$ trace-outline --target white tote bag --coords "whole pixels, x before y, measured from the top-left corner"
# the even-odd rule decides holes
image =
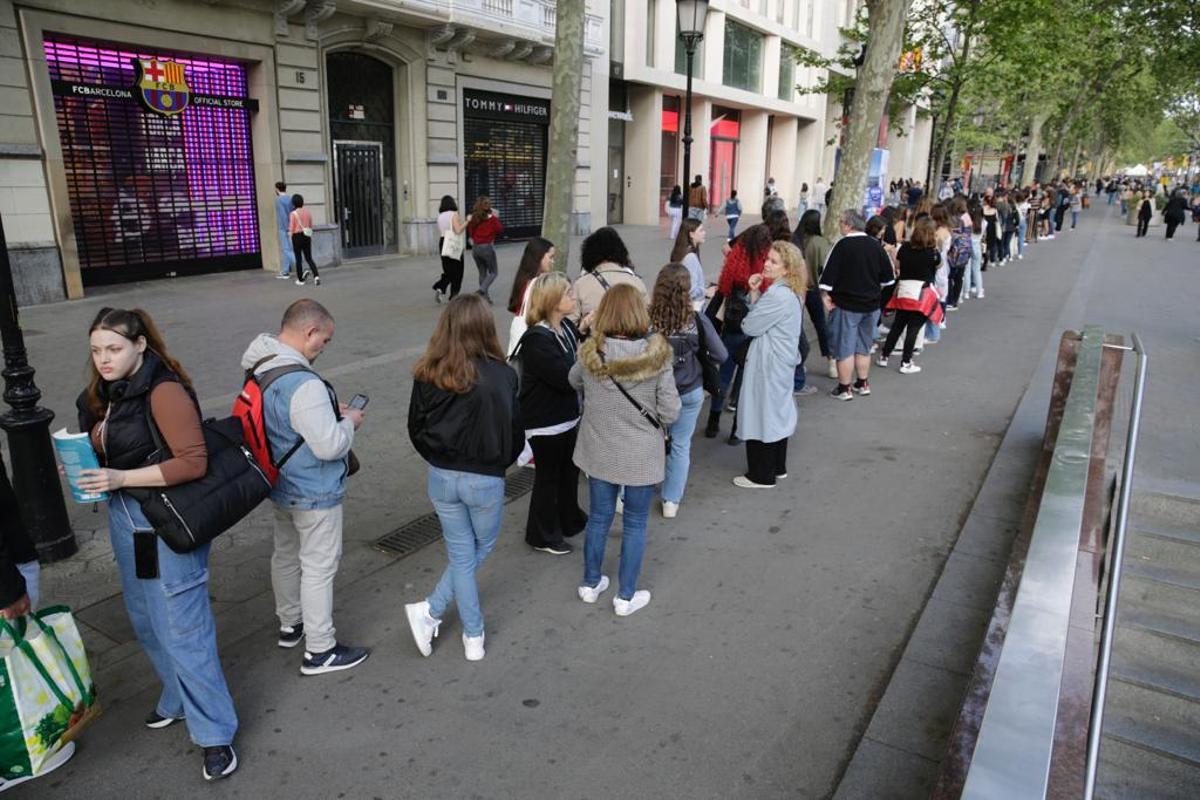
[[[465,248],[465,233],[454,234],[452,229],[444,233],[441,251],[441,256],[457,260],[461,259]]]

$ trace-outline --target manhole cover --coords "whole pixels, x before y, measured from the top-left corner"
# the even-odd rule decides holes
[[[442,532],[436,512],[431,512],[411,520],[395,530],[375,541],[374,546],[382,551],[401,557],[405,557],[440,539]],[[507,474],[505,484],[505,501],[510,502],[527,494],[533,489],[534,470],[530,468],[521,468]]]

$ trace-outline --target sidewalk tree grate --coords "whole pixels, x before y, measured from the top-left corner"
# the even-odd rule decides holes
[[[391,555],[406,557],[439,540],[443,534],[436,512],[430,512],[408,522],[374,542],[374,547]],[[531,492],[533,486],[534,470],[530,468],[520,468],[506,475],[505,488],[505,502],[511,502]]]

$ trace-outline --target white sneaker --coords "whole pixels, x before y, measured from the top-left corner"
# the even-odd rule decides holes
[[[874,354],[879,351],[879,346],[878,342],[872,342],[871,346],[867,355]]]
[[[590,587],[582,585],[577,588],[579,597],[583,602],[591,604],[596,602],[601,594],[606,591],[610,584],[609,578],[602,575],[596,587]]]
[[[922,368],[921,367],[910,362],[903,362],[899,368],[899,372],[903,374],[913,374],[921,372]]]
[[[485,656],[485,651],[484,647],[485,637],[482,633],[479,637],[470,637],[463,633],[462,638],[466,660],[471,661],[481,661]]]
[[[985,297],[984,290],[980,289],[977,295],[977,298],[982,299]]]
[[[616,501],[615,508],[615,514],[623,515],[623,498],[620,496],[618,496]]]
[[[740,475],[733,478],[733,484],[741,488],[774,488],[774,484],[762,484],[752,481],[747,476]]]
[[[651,595],[649,591],[643,590],[639,590],[634,593],[632,598],[628,600],[624,600],[619,597],[614,597],[613,604],[615,612],[617,616],[628,616],[647,606],[651,599]]]
[[[947,324],[944,320],[938,324],[939,329],[941,330],[945,330],[947,328]]]
[[[413,638],[422,655],[428,657],[432,651],[432,640],[437,637],[441,620],[433,618],[429,612],[430,606],[427,600],[418,603],[406,604],[405,611]]]
[[[888,367],[888,358],[881,354],[876,358],[875,362],[877,366],[884,368]]]
[[[881,335],[885,336],[890,333],[890,327],[886,325],[880,324],[877,329],[877,333]]]
[[[835,359],[832,358],[828,359],[828,364],[827,377],[834,379],[838,378],[837,369],[837,363]]]
[[[668,501],[663,501],[662,508],[664,518],[671,519],[676,518],[678,511],[679,505],[680,504]]]

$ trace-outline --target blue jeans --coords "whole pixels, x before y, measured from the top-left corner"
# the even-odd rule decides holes
[[[973,235],[972,240],[971,258],[965,273],[963,287],[963,291],[969,293],[972,288],[978,291],[983,291],[982,274],[981,270],[982,262],[982,258],[981,241]]]
[[[680,396],[681,408],[679,416],[670,427],[672,442],[671,449],[667,456],[665,474],[660,491],[664,502],[678,503],[682,500],[689,472],[691,441],[704,399],[704,387],[698,387]]]
[[[627,600],[631,599],[636,590],[645,548],[645,538],[650,504],[655,492],[655,485],[623,487],[594,477],[589,477],[589,515],[586,532],[583,585],[594,588],[599,584],[608,534],[615,514],[615,506],[618,493],[624,488],[624,505],[618,587],[618,597]]]
[[[805,388],[807,379],[805,364],[807,360],[810,350],[810,345],[808,341],[806,333],[802,327],[799,345],[799,351],[800,357],[794,371],[793,391],[798,392]]]
[[[823,358],[830,358],[832,353],[829,344],[826,313],[819,289],[809,289],[805,294],[804,302],[817,335],[820,353]]]
[[[1111,206],[1114,202],[1115,194],[1111,192],[1107,194],[1107,204]]]
[[[427,485],[429,495],[440,521],[449,563],[434,590],[427,598],[432,618],[440,619],[451,601],[456,602],[464,633],[469,637],[478,637],[484,634],[484,621],[480,606],[475,573],[495,545],[500,529],[504,505],[504,477],[442,469],[430,466]]]
[[[728,238],[729,240],[733,240],[736,236],[736,229],[740,217],[734,216],[736,217],[727,217],[727,222],[729,227]]]
[[[1071,227],[1072,229],[1076,228],[1078,220],[1079,212],[1076,210],[1072,209],[1070,213],[1071,213]]]
[[[135,574],[134,531],[153,531],[138,503],[123,492],[114,492],[109,499],[109,533],[121,579],[125,605],[132,626],[163,687],[155,710],[163,717],[184,718],[193,742],[200,747],[231,745],[239,723],[218,656],[215,626],[208,593],[208,544],[186,554],[175,553],[157,538],[158,578],[141,579]]]
[[[1025,241],[1027,233],[1027,222],[1024,215],[1022,215],[1019,222],[1017,234],[1018,256],[1023,257],[1025,246]]]
[[[295,253],[291,237],[288,233],[286,228],[279,228],[278,233],[279,242],[281,253],[280,270],[280,274],[285,275],[290,275],[292,269],[295,265]]]

